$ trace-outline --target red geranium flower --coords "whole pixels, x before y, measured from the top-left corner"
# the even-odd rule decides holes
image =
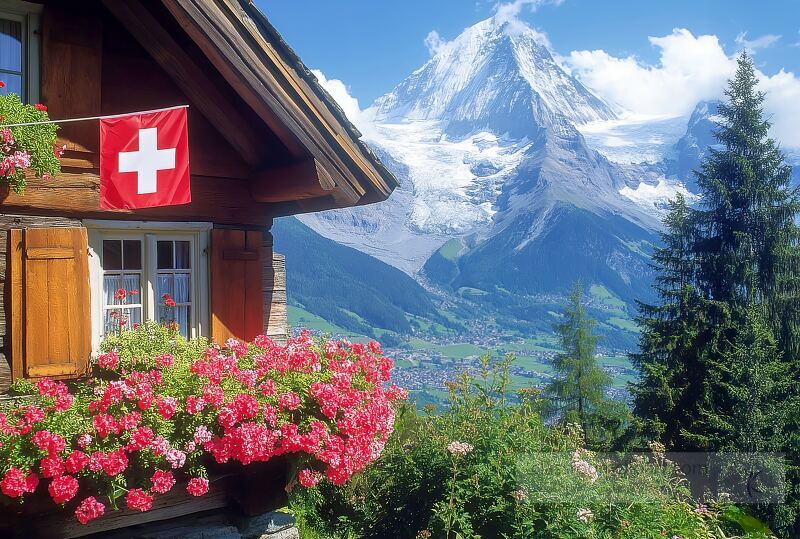
[[[78,450],[75,450],[68,456],[65,462],[65,466],[66,470],[70,473],[77,473],[84,469],[89,462],[89,457],[84,453]]]
[[[92,496],[90,496],[83,500],[79,506],[75,511],[76,519],[83,524],[85,524],[94,519],[103,515],[105,511],[105,505],[99,502]]]
[[[48,490],[54,502],[59,504],[64,503],[72,499],[76,494],[78,490],[78,481],[73,477],[69,475],[64,475],[53,479],[49,486]]]
[[[152,485],[151,490],[158,493],[163,494],[167,493],[174,485],[175,483],[174,475],[168,471],[158,470],[152,475],[151,482]]]
[[[208,480],[204,478],[197,477],[192,479],[188,482],[187,489],[186,487],[187,492],[193,496],[200,496],[204,495],[208,492],[209,488],[209,484]]]
[[[139,488],[135,488],[128,491],[126,498],[126,504],[128,508],[138,510],[144,512],[150,510],[152,506],[153,496],[149,495],[143,490]]]
[[[35,109],[43,112],[47,111],[47,107],[44,105],[40,103],[37,103],[33,105]]]

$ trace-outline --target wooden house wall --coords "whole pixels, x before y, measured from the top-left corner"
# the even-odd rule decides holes
[[[120,113],[189,104],[188,114],[193,202],[186,205],[129,211],[124,210],[104,211],[99,208],[99,184],[98,125],[96,121],[62,125],[59,141],[67,146],[60,176],[48,181],[31,178],[24,194],[7,193],[1,200],[4,212],[76,216],[109,219],[208,221],[232,225],[271,225],[272,205],[254,202],[250,190],[251,168],[207,119],[200,108],[183,94],[171,78],[112,15],[98,5],[87,2],[84,10],[46,5],[43,13],[41,67],[41,100],[48,106],[50,117],[56,119]],[[254,139],[263,141],[264,162],[258,167],[280,164],[286,153],[271,132],[254,121],[239,128]],[[231,90],[223,92],[246,118],[252,116]],[[223,88],[226,83],[218,77],[208,76]],[[193,56],[201,63],[202,54],[197,50]],[[182,44],[191,52],[192,44]],[[216,72],[209,64],[208,73]]]
[[[0,191],[0,277],[6,291],[5,274],[8,229],[45,226],[79,226],[83,218],[211,222],[215,225],[265,229],[263,259],[264,332],[276,339],[286,338],[286,298],[284,259],[272,252],[271,227],[274,205],[254,202],[248,184],[255,165],[247,163],[203,113],[201,109],[183,94],[174,80],[115,18],[98,1],[89,1],[67,6],[46,3],[42,16],[41,39],[41,99],[53,119],[113,114],[188,104],[192,204],[139,210],[106,211],[99,209],[99,134],[97,121],[62,125],[58,142],[68,147],[62,162],[62,173],[49,181],[30,177],[23,195]],[[166,13],[159,19],[180,42],[181,47],[197,61],[207,76],[246,118],[253,116],[187,37]],[[256,164],[257,168],[283,164],[288,154],[274,135],[254,117],[239,128],[254,140],[263,141],[264,162]],[[7,341],[6,293],[0,296],[0,356],[5,357]],[[7,388],[10,378],[6,361],[0,361],[0,391]]]

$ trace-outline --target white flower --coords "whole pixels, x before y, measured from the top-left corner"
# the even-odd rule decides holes
[[[587,508],[577,510],[577,519],[584,523],[588,523],[592,520],[594,516],[591,510]]]
[[[598,479],[599,475],[595,467],[588,462],[584,460],[577,460],[572,462],[572,466],[574,471],[588,480],[592,484]]]
[[[467,443],[458,441],[454,441],[447,445],[448,452],[455,456],[461,457],[466,455],[473,450],[473,446]]]
[[[527,500],[528,496],[525,490],[521,488],[512,492],[511,495],[517,502],[523,502]]]

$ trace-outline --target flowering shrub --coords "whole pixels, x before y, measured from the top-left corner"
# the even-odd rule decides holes
[[[0,457],[2,464],[0,490],[6,497],[18,499],[37,491],[42,482],[55,504],[68,504],[78,520],[86,524],[123,500],[127,508],[148,511],[156,497],[172,490],[178,476],[188,479],[186,490],[191,496],[203,496],[210,490],[206,466],[211,462],[247,464],[266,461],[280,455],[291,456],[300,470],[297,478],[302,486],[311,486],[324,479],[340,485],[379,456],[394,426],[393,404],[405,396],[397,386],[386,386],[392,365],[375,342],[366,345],[335,341],[315,341],[305,332],[282,346],[261,335],[250,344],[230,339],[224,346],[208,345],[204,340],[186,340],[168,327],[147,323],[105,339],[94,378],[71,389],[65,383],[44,379],[34,383],[18,382],[15,389],[32,393],[31,401],[0,413]]]
[[[21,193],[24,189],[26,172],[30,170],[38,177],[49,178],[59,173],[60,169],[59,159],[65,149],[55,145],[58,126],[54,124],[45,124],[5,128],[1,125],[48,121],[47,107],[41,104],[29,105],[23,104],[18,95],[11,93],[0,95],[0,155],[0,179],[7,182],[16,192]],[[0,80],[0,89],[6,86]]]
[[[651,451],[628,463],[614,464],[610,459],[582,448],[585,439],[579,426],[548,426],[540,419],[546,404],[530,389],[520,391],[516,400],[509,393],[509,359],[494,363],[484,358],[482,371],[475,378],[465,375],[449,385],[449,405],[437,413],[419,414],[411,404],[398,408],[396,428],[380,460],[340,487],[325,481],[311,488],[294,490],[290,498],[290,508],[298,519],[303,539],[397,538],[440,539],[468,538],[607,539],[689,539],[766,538],[772,535],[759,522],[728,502],[697,504],[675,464],[665,458],[663,446],[651,445]]]

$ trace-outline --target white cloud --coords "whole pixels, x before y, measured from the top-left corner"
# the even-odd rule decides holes
[[[512,35],[518,35],[524,32],[533,32],[536,40],[540,43],[548,48],[552,48],[548,37],[545,32],[535,29],[519,18],[523,8],[527,8],[531,11],[536,11],[540,6],[547,5],[560,5],[565,0],[515,0],[511,2],[503,2],[495,4],[494,9],[495,13],[494,18],[499,24],[506,24],[506,32]]]
[[[764,109],[772,124],[771,135],[784,146],[794,148],[800,148],[800,91],[800,80],[795,74],[782,70],[770,77],[759,72],[759,88],[766,93]]]
[[[698,101],[717,98],[721,96],[725,82],[735,70],[735,61],[726,55],[716,37],[708,35],[696,37],[686,29],[676,29],[667,36],[649,38],[650,43],[660,49],[660,62],[655,65],[646,65],[633,56],[621,58],[613,56],[602,50],[573,51],[564,60],[574,74],[603,97],[634,113],[648,115],[676,116],[689,113]]]
[[[741,32],[735,37],[735,42],[750,52],[753,52],[759,49],[763,49],[769,47],[781,39],[782,35],[770,34],[766,34],[750,40],[746,39],[747,32]]]
[[[428,34],[424,40],[424,43],[427,48],[430,55],[432,56],[441,50],[442,46],[446,43],[439,34],[436,30],[431,30]]]
[[[661,37],[650,37],[649,42],[660,50],[660,60],[654,64],[643,63],[635,57],[615,57],[602,50],[572,52],[562,60],[575,75],[602,97],[637,115],[678,116],[690,113],[700,100],[721,99],[728,80],[736,70],[736,55],[727,55],[717,37],[712,35],[695,36],[686,29],[675,29],[671,34]],[[761,90],[766,93],[764,108],[773,123],[771,134],[784,146],[800,149],[800,130],[795,126],[800,125],[800,80],[795,74],[782,70],[771,77],[757,70]],[[765,47],[768,40],[763,40],[760,45]]]
[[[371,126],[371,115],[368,109],[362,110],[357,99],[351,95],[348,88],[341,80],[335,79],[328,79],[321,70],[311,69],[313,73],[322,87],[326,90],[341,108],[349,120],[365,135],[370,132]]]
[[[510,2],[502,2],[495,4],[494,8],[495,12],[495,17],[502,22],[510,22],[518,20],[519,15],[524,7],[528,8],[532,11],[534,11],[543,5],[549,4],[558,6],[565,0],[515,0]]]

